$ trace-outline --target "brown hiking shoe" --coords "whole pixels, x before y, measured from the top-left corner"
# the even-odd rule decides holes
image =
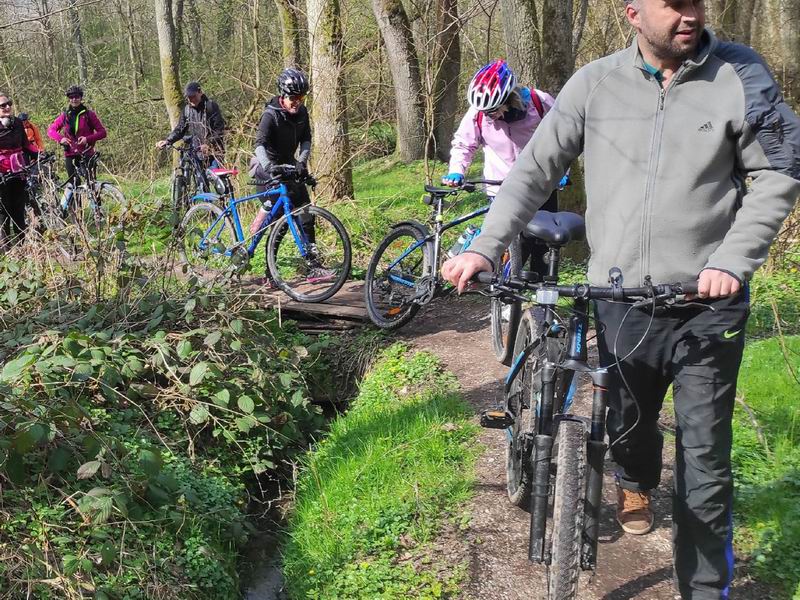
[[[651,499],[649,492],[641,492],[629,490],[617,486],[618,498],[617,519],[623,530],[627,533],[635,535],[644,535],[652,530],[654,522],[654,516],[650,507]]]

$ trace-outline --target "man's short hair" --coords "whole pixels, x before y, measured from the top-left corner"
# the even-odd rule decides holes
[[[201,92],[201,87],[199,83],[195,81],[191,81],[185,86],[184,95],[187,96],[193,95]]]

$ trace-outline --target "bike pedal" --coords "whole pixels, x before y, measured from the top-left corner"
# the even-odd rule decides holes
[[[491,410],[489,411],[482,411],[480,419],[480,426],[485,428],[496,429],[505,429],[511,426],[514,422],[514,416],[508,411]]]

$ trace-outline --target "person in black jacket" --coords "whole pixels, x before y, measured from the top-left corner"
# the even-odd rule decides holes
[[[0,225],[4,235],[4,242],[16,243],[20,241],[26,229],[25,208],[27,200],[24,167],[30,157],[38,155],[39,150],[30,143],[27,137],[23,123],[13,112],[13,102],[7,94],[0,92]]]
[[[185,88],[185,96],[187,101],[177,125],[167,137],[156,144],[156,148],[163,148],[175,142],[188,135],[193,137],[192,143],[204,156],[208,166],[221,165],[224,154],[224,131],[225,123],[222,113],[218,104],[204,94],[199,82],[189,82]]]
[[[288,68],[279,75],[277,82],[279,93],[267,102],[261,117],[255,141],[255,156],[251,161],[250,174],[257,179],[270,179],[279,171],[282,165],[295,165],[301,175],[308,174],[307,163],[311,148],[311,129],[308,111],[304,104],[304,99],[310,89],[306,75],[298,69]],[[286,183],[294,209],[311,203],[305,182]],[[334,273],[317,264],[309,264],[308,280],[320,281],[332,277]],[[313,244],[315,240],[314,220],[312,215],[300,215],[299,220],[308,240]],[[257,233],[268,213],[262,208],[250,226],[251,235]],[[271,280],[268,274],[264,282],[270,286]]]

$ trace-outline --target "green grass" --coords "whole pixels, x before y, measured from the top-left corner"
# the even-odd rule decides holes
[[[800,598],[800,422],[800,382],[796,379],[800,374],[800,336],[785,337],[786,355],[778,337],[752,342],[746,348],[739,379],[739,395],[752,411],[756,421],[737,403],[734,420],[734,441],[733,458],[736,492],[735,508],[737,529],[736,540],[738,549],[754,558],[754,570],[759,577],[780,584],[787,597]]]
[[[460,511],[470,497],[476,451],[476,427],[468,422],[471,412],[455,392],[455,379],[442,371],[436,359],[427,353],[408,354],[402,345],[390,347],[363,381],[359,394],[348,413],[334,420],[329,436],[309,455],[298,484],[295,509],[289,524],[289,539],[284,555],[286,580],[294,598],[435,598],[455,592],[461,572],[459,565],[441,565],[431,554],[430,541],[448,519],[455,523],[466,518]]]

